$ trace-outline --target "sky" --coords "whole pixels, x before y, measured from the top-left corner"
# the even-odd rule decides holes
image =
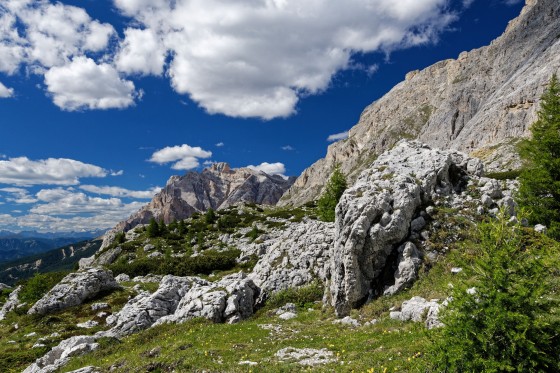
[[[508,22],[519,14],[523,0],[89,0],[1,0],[0,11],[0,230],[35,230],[43,232],[87,231],[110,228],[146,204],[171,176],[200,170],[214,162],[227,162],[233,167],[250,167],[273,174],[296,176],[325,154],[328,144],[345,138],[349,129],[356,124],[363,109],[404,79],[406,73],[488,44],[505,30]]]

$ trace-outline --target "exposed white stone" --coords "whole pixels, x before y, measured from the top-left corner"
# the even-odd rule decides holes
[[[322,349],[302,348],[300,349],[292,347],[288,347],[278,351],[275,355],[279,360],[284,361],[294,361],[301,365],[306,366],[313,366],[331,363],[336,361],[332,352],[324,348]]]
[[[95,342],[95,337],[91,336],[74,336],[63,341],[42,357],[38,359],[32,364],[24,370],[24,373],[47,373],[54,372],[67,363],[69,359],[73,356],[81,355],[92,351],[98,348],[99,345]]]
[[[42,315],[62,310],[74,306],[82,304],[86,300],[92,298],[104,291],[119,289],[120,287],[113,277],[112,272],[99,268],[94,268],[83,272],[72,273],[63,278],[60,283],[54,286],[48,293],[35,303],[28,313],[31,314],[40,314]]]
[[[535,224],[534,230],[538,233],[546,234],[547,232],[547,227],[541,224],[537,224],[536,226]]]
[[[6,302],[2,307],[0,310],[0,320],[3,320],[6,316],[7,313],[14,310],[15,309],[21,304],[19,300],[19,294],[22,290],[22,286],[19,286],[11,292]]]
[[[349,316],[346,316],[345,318],[339,319],[333,321],[333,324],[340,324],[354,327],[358,327],[361,325],[358,320],[354,319]]]
[[[78,323],[77,326],[78,328],[82,328],[89,329],[93,328],[99,325],[99,322],[98,322],[94,320],[90,320],[82,323]]]

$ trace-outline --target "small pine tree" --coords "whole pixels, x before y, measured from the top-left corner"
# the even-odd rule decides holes
[[[211,208],[210,208],[206,211],[205,216],[205,220],[206,224],[214,224],[217,218],[215,211]]]
[[[162,218],[159,223],[159,236],[161,236],[165,235],[168,231],[167,226]]]
[[[445,326],[435,332],[433,349],[429,355],[434,365],[434,371],[451,372],[559,372],[558,347],[560,343],[559,296],[556,270],[559,245],[553,241],[517,226],[509,226],[504,212],[499,219],[479,225],[480,236],[475,245],[475,254],[471,263],[463,263],[464,281],[454,285],[449,304],[441,313],[441,319]]]
[[[185,220],[180,220],[178,224],[178,230],[180,235],[184,235],[186,234],[188,229],[184,221]]]
[[[556,75],[553,75],[548,88],[541,98],[541,105],[537,121],[530,127],[532,138],[522,142],[520,146],[520,154],[525,163],[524,168],[520,176],[520,186],[517,198],[520,206],[526,208],[530,222],[534,224],[544,224],[549,227],[548,231],[550,236],[560,240],[560,85]]]
[[[317,212],[320,219],[324,221],[331,222],[335,221],[335,212],[337,204],[347,187],[346,178],[340,169],[340,165],[337,164],[327,184],[324,192],[317,203]]]
[[[155,218],[152,217],[147,228],[147,231],[148,237],[154,238],[159,236],[160,235],[160,231],[159,226],[155,219]]]

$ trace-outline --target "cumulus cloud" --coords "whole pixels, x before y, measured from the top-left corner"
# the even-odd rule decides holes
[[[23,186],[44,184],[45,185],[74,185],[79,184],[79,179],[86,177],[107,177],[107,171],[101,167],[70,159],[60,158],[51,158],[44,160],[31,160],[26,157],[19,157],[6,160],[0,160],[0,184],[9,184]]]
[[[345,132],[329,135],[327,139],[328,142],[332,142],[341,140],[349,138],[348,137],[350,132],[346,131]]]
[[[143,191],[136,191],[114,186],[105,186],[85,185],[81,185],[80,189],[96,194],[107,195],[115,197],[125,197],[143,199],[151,199],[157,193],[161,191],[161,187],[155,187],[149,190]]]
[[[123,57],[136,54],[151,56],[144,63],[134,60],[135,66],[132,70],[127,63],[125,70],[144,73],[161,71],[162,61],[161,43],[152,43],[152,39],[159,39],[171,56],[168,72],[172,85],[177,92],[188,95],[210,113],[220,113],[235,117],[258,117],[266,119],[289,116],[295,112],[297,103],[302,95],[314,94],[327,89],[334,74],[350,66],[354,55],[381,50],[388,51],[432,42],[456,17],[446,7],[448,0],[355,0],[344,2],[333,0],[306,1],[294,0],[273,0],[256,2],[247,0],[179,0],[175,1],[115,0],[115,4],[123,14],[133,19],[140,27],[128,29],[121,51]],[[141,37],[147,40],[141,47],[138,41]]]
[[[120,50],[115,59],[116,65],[119,70],[126,73],[133,74],[137,73],[144,75],[159,75],[163,73],[166,51],[161,40],[151,29],[140,30],[140,29],[129,28],[125,30],[125,37]]]
[[[279,176],[285,177],[284,175],[286,171],[285,165],[284,164],[279,162],[273,163],[264,162],[259,165],[256,166],[252,165],[247,166],[247,168],[257,171],[260,171],[270,175],[281,175]]]
[[[8,193],[11,196],[6,198],[6,201],[18,204],[29,204],[37,202],[37,199],[30,195],[28,191],[22,188],[9,187],[7,188],[0,188],[0,191]]]
[[[90,58],[81,56],[74,59],[71,63],[58,67],[52,68],[44,74],[48,92],[53,96],[54,103],[62,109],[71,111],[85,108],[94,109],[124,108],[133,105],[135,99],[138,95],[133,82],[121,79],[114,67],[106,63],[98,64]]]
[[[0,82],[0,98],[8,98],[13,96],[14,90],[11,88],[7,88],[4,84]],[[1,60],[1,55],[0,58]]]
[[[153,153],[149,161],[154,163],[161,164],[173,163],[172,169],[179,170],[188,170],[196,168],[200,165],[199,159],[206,159],[212,157],[212,152],[204,150],[199,147],[192,147],[184,143],[183,145],[164,148]]]
[[[223,147],[225,144],[222,142],[220,142],[214,145],[217,147]]]
[[[285,151],[292,151],[296,149],[292,147],[293,146],[287,145],[280,148]]]

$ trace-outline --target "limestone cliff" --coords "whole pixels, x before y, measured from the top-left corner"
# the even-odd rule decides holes
[[[126,220],[118,224],[116,228],[117,231],[126,231],[139,224],[147,224],[153,216],[157,220],[163,219],[167,224],[176,219],[184,219],[196,212],[206,211],[211,208],[215,210],[225,208],[238,203],[253,203],[269,205],[275,205],[283,194],[294,182],[294,178],[285,179],[277,175],[269,175],[263,172],[247,168],[231,169],[227,163],[216,163],[200,172],[191,172],[181,177],[177,176],[171,177],[161,192],[156,195],[150,203]]]
[[[442,61],[421,71],[410,72],[404,80],[383,97],[366,108],[357,124],[350,130],[349,139],[330,145],[326,156],[304,171],[281,200],[280,205],[299,205],[317,197],[337,162],[341,164],[343,170],[353,181],[361,171],[368,167],[378,155],[389,149],[401,139],[417,139],[437,148],[458,150],[480,158],[485,162],[487,170],[506,170],[519,166],[513,147],[517,139],[528,134],[528,128],[536,118],[540,97],[552,74],[560,69],[560,2],[556,0],[528,0],[519,17],[511,21],[504,34],[485,47],[460,54],[458,59]]]

